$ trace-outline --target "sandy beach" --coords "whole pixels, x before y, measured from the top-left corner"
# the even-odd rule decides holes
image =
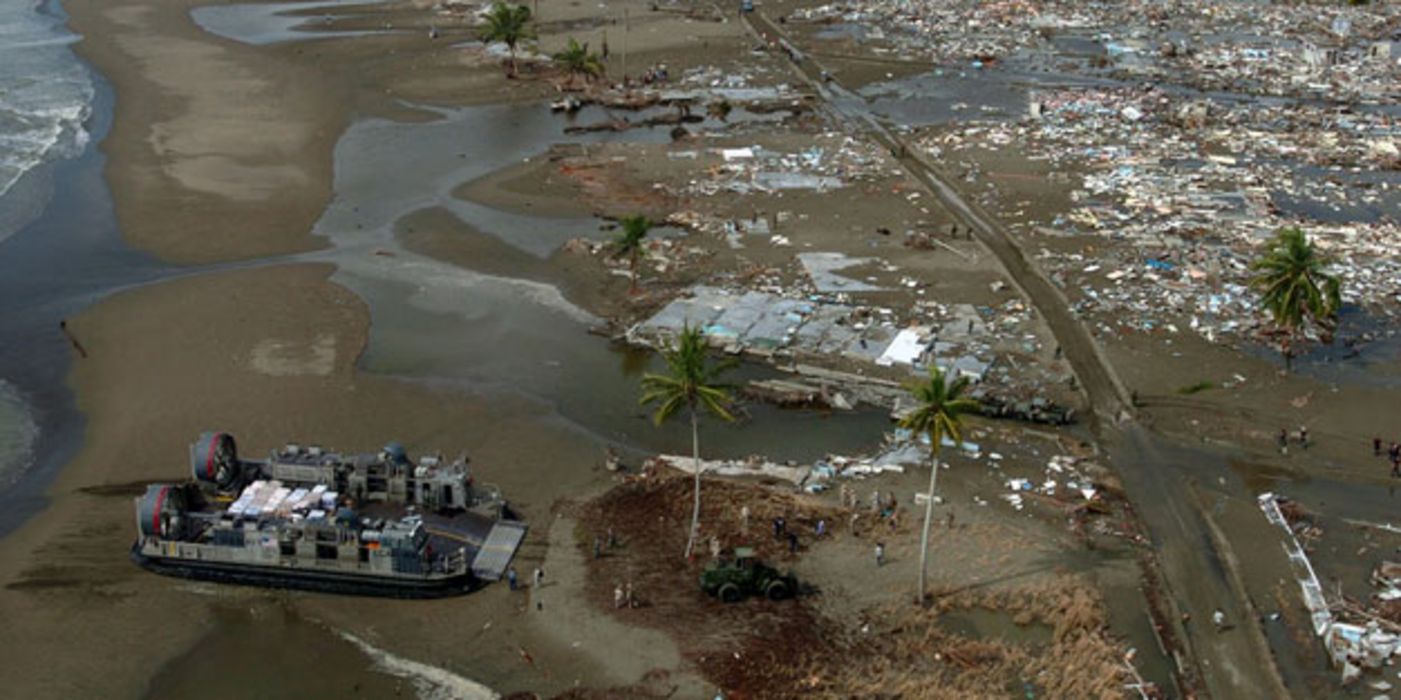
[[[718,7],[544,2],[537,10],[538,50],[549,55],[574,38],[602,48],[609,77],[667,68],[676,91],[751,90],[769,97],[718,116],[705,97],[635,110],[592,103],[573,115],[548,112],[568,83],[547,61],[527,58],[517,80],[476,39],[474,8],[418,2],[288,8],[306,27],[233,5],[228,24],[202,28],[190,13],[208,2],[67,1],[78,52],[115,91],[104,173],[125,254],[150,268],[101,290],[47,347],[73,350],[65,381],[83,421],[74,454],[48,485],[42,509],[0,542],[1,686],[16,697],[391,697],[738,697],[853,696],[879,688],[927,688],[938,697],[998,697],[1042,683],[1047,697],[1118,697],[1134,672],[1178,696],[1316,689],[1323,661],[1225,672],[1200,659],[1270,658],[1305,647],[1289,641],[1308,620],[1281,586],[1289,571],[1253,501],[1259,491],[1298,486],[1302,502],[1353,502],[1369,519],[1389,512],[1385,467],[1358,455],[1391,426],[1395,389],[1339,371],[1283,375],[1268,355],[1196,340],[1089,331],[1134,399],[1120,422],[1101,417],[1052,327],[1018,278],[915,174],[905,153],[867,136],[777,48],[762,50],[762,31]],[[979,349],[999,356],[997,382],[1078,416],[1070,427],[970,418],[965,438],[983,447],[948,451],[931,551],[934,604],[907,618],[920,542],[915,497],[926,489],[927,465],[852,481],[856,505],[772,479],[707,479],[705,536],[755,545],[809,586],[800,600],[728,608],[694,590],[701,563],[679,557],[690,480],[642,466],[655,454],[689,452],[686,426],[653,427],[636,397],[640,373],[661,367],[650,351],[623,347],[623,332],[700,283],[769,291],[806,290],[804,302],[859,304],[868,318],[908,308],[991,329]],[[512,592],[503,583],[445,601],[397,601],[239,588],[155,576],[131,564],[132,501],[150,483],[184,479],[188,444],[205,429],[233,432],[244,455],[262,455],[290,441],[369,453],[396,439],[415,452],[468,453],[477,479],[499,487],[531,528],[513,566],[546,571],[546,585]],[[749,400],[739,425],[703,424],[706,456],[809,464],[832,455],[871,455],[891,428],[888,405],[791,410]],[[1011,222],[1072,206],[1048,165],[996,151],[961,155],[956,167],[996,172],[1003,189],[976,195]],[[928,65],[836,54],[821,56],[849,102],[864,86],[923,74]],[[622,216],[641,213],[658,222],[635,294],[628,265],[603,246]],[[818,291],[801,252],[854,258],[838,288]],[[846,355],[823,369],[896,385],[910,373]],[[794,375],[800,361],[755,357],[735,373],[739,382]],[[1021,237],[1026,249],[1095,256],[1096,241]],[[1276,450],[1276,430],[1307,424],[1318,440],[1311,452]],[[1362,566],[1335,544],[1323,558],[1350,573],[1349,592],[1362,591]],[[1215,635],[1202,621],[1220,604],[1243,624],[1238,635]],[[803,532],[801,548],[764,532],[780,514]],[[646,604],[621,610],[613,597],[625,580]],[[624,536],[619,550],[589,552],[606,527]],[[863,505],[888,493],[902,519]],[[605,448],[622,453],[626,472],[604,470]],[[1278,610],[1290,628],[1273,631],[1256,621]],[[1181,523],[1180,538],[1158,542],[1161,522]],[[288,659],[307,653],[324,683]],[[776,18],[808,5],[784,1],[770,8]],[[831,51],[814,29],[791,34]],[[784,184],[795,173],[819,184]],[[1181,390],[1209,378],[1210,391]]]

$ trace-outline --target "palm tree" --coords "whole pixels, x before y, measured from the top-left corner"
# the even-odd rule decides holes
[[[574,77],[582,74],[587,83],[604,74],[605,68],[598,53],[594,52],[589,52],[587,43],[580,44],[576,39],[570,38],[567,47],[563,50],[553,55],[554,60],[562,65],[568,72],[572,81]]]
[[[931,449],[931,475],[922,533],[918,583],[918,602],[923,602],[926,589],[926,565],[928,544],[939,464],[939,454],[942,440],[946,435],[956,444],[960,444],[963,414],[979,411],[980,403],[963,395],[969,383],[967,377],[959,377],[949,385],[942,370],[931,364],[928,381],[910,384],[910,391],[917,403],[916,408],[900,420],[899,425],[918,435],[923,434],[929,438]]]
[[[684,408],[688,411],[692,429],[694,469],[694,505],[685,553],[688,559],[693,552],[699,526],[700,510],[701,467],[699,452],[698,419],[702,411],[729,423],[736,419],[730,410],[731,403],[730,386],[716,382],[719,375],[734,365],[733,360],[714,364],[709,364],[705,341],[700,330],[686,325],[678,337],[675,346],[663,353],[668,367],[668,374],[646,373],[642,379],[643,395],[639,402],[643,405],[658,403],[652,419],[659,426]]]
[[[535,37],[535,31],[529,24],[532,17],[530,8],[520,5],[509,5],[501,0],[497,0],[485,16],[485,23],[480,32],[479,38],[485,43],[502,42],[506,44],[510,53],[510,59],[508,77],[515,77],[517,71],[516,48],[520,40]]]
[[[1332,261],[1318,251],[1298,227],[1280,229],[1264,254],[1250,266],[1256,272],[1249,285],[1260,293],[1259,306],[1269,312],[1277,329],[1283,333],[1281,348],[1286,364],[1286,371],[1291,370],[1293,351],[1291,342],[1300,329],[1312,322],[1329,332],[1335,326],[1341,302],[1339,279],[1323,271]]]
[[[707,104],[707,111],[708,115],[717,119],[722,122],[727,121],[727,118],[732,111],[733,105],[727,100],[722,99]]]
[[[638,278],[637,265],[639,258],[644,252],[643,243],[653,224],[645,215],[640,214],[620,218],[621,229],[612,243],[614,249],[613,258],[620,258],[625,256],[629,257],[630,277],[629,294],[636,294]]]

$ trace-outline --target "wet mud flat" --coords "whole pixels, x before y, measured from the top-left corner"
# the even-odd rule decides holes
[[[549,524],[557,499],[581,497],[612,482],[599,466],[605,444],[635,453],[684,451],[690,437],[679,427],[654,430],[636,404],[636,374],[656,361],[615,350],[587,334],[598,309],[562,279],[560,246],[570,239],[606,237],[595,217],[545,206],[553,215],[519,211],[511,200],[460,194],[463,186],[543,152],[550,143],[573,140],[541,104],[464,109],[419,105],[394,109],[396,120],[364,118],[335,140],[330,201],[315,228],[328,247],[294,259],[336,266],[265,267],[141,289],[96,307],[73,327],[99,361],[80,368],[73,381],[92,423],[84,454],[59,487],[56,508],[24,540],[62,553],[89,540],[68,526],[90,510],[84,487],[162,477],[168,468],[153,463],[110,465],[109,455],[136,452],[180,455],[184,437],[214,421],[271,446],[289,438],[373,450],[384,438],[398,437],[415,446],[466,444],[487,477],[519,496],[530,519]],[[360,602],[305,595],[287,602],[295,613],[405,658],[420,659],[507,692],[521,687],[559,693],[578,683],[627,684],[636,668],[619,669],[579,651],[552,623],[555,608],[580,607],[559,586],[543,615],[499,586],[459,605],[366,607]],[[251,627],[263,622],[311,645],[325,663],[366,688],[388,690],[391,674],[366,673],[352,649],[380,658],[355,642],[322,644],[294,615],[224,619],[205,592],[171,588],[139,576],[101,577],[100,571],[127,571],[92,548],[84,550],[99,564],[81,586],[51,586],[42,605],[29,607],[38,587],[6,589],[15,629],[51,629],[47,624],[74,614],[91,617],[102,638],[149,632],[158,609],[193,621],[185,634],[128,662],[123,688],[155,674],[160,692],[182,688],[207,669],[200,654],[180,656],[180,648],[248,654]],[[754,407],[751,420],[738,427],[707,426],[707,456],[743,456],[761,451],[778,459],[810,459],[866,447],[889,425],[881,412],[835,414]],[[55,679],[26,679],[38,686],[73,694],[106,679],[98,667]],[[130,515],[125,499],[115,499],[98,517],[110,531],[100,543],[115,551]],[[837,565],[863,571],[870,552],[857,545],[829,556]],[[546,560],[558,533],[530,543],[521,570]],[[648,647],[625,626],[604,633],[604,641],[621,649]],[[743,679],[746,671],[710,655],[716,677]],[[6,555],[22,574],[44,574],[27,559]],[[127,601],[118,614],[103,614],[101,604],[115,596]],[[665,133],[634,131],[624,138],[663,142]],[[48,637],[35,640],[35,649],[74,647]],[[1101,631],[1096,617],[1073,634]],[[175,407],[161,399],[171,395],[193,397]],[[153,344],[152,338],[173,335],[183,343]],[[340,50],[317,41],[322,57]],[[208,315],[227,321],[212,327],[202,322]],[[1115,608],[1137,606],[1128,595]],[[610,294],[627,283],[614,278]],[[1003,562],[982,562],[992,572]]]

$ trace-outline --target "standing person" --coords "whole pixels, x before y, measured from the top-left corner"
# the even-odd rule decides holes
[[[609,526],[607,530],[607,546],[610,550],[616,547],[618,543],[615,531],[613,527]]]
[[[1307,450],[1309,443],[1307,426],[1301,426],[1299,432],[1299,439],[1301,447]]]
[[[790,554],[796,554],[799,548],[799,539],[796,533],[790,533],[787,534]]]
[[[858,528],[857,526],[860,514],[859,512],[853,512],[850,517],[849,523],[851,535],[856,536],[858,533]]]
[[[1281,453],[1287,455],[1288,445],[1288,440],[1287,429],[1281,428],[1278,435],[1278,443]]]
[[[873,490],[870,499],[870,508],[873,514],[879,515],[881,508],[881,496],[879,490]]]
[[[537,588],[542,587],[545,574],[542,567],[538,567],[534,570],[533,577],[533,587]]]
[[[518,588],[518,582],[516,570],[511,566],[507,571],[507,578],[510,591],[516,591]]]
[[[774,519],[774,532],[776,538],[782,538],[786,531],[786,519],[781,515]]]
[[[615,609],[619,609],[623,607],[624,603],[624,592],[621,583],[615,583],[614,598]]]
[[[720,557],[722,550],[720,541],[717,536],[712,536],[710,543],[710,551],[713,559],[718,560]]]
[[[875,546],[874,553],[877,566],[879,567],[883,566],[885,553],[885,548],[883,542],[878,541]]]
[[[825,519],[820,518],[817,522],[815,527],[815,531],[816,537],[820,539],[825,536],[826,528],[826,524]]]
[[[749,521],[751,513],[748,505],[743,505],[740,512],[741,526],[741,530],[742,534],[747,536],[748,533]]]
[[[636,607],[636,602],[634,598],[632,582],[628,580],[625,587],[625,603],[628,608],[632,608]]]

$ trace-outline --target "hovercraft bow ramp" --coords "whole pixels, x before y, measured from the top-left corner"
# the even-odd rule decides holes
[[[499,581],[503,576],[526,534],[527,527],[523,522],[511,520],[501,520],[494,523],[488,535],[478,551],[471,566],[471,571],[476,578],[485,581]]]

